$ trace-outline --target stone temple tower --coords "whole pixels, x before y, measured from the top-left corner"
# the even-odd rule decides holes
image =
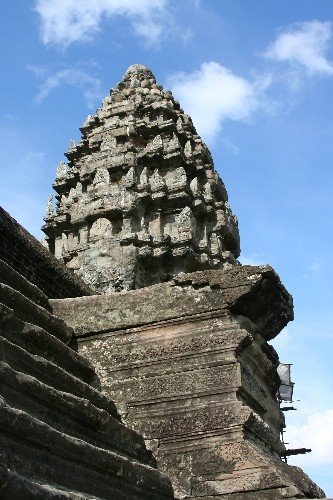
[[[48,202],[44,228],[50,250],[90,286],[91,295],[51,299],[52,312],[73,329],[78,352],[95,368],[103,391],[113,399],[125,424],[141,434],[157,461],[158,470],[170,476],[176,499],[192,499],[277,500],[283,498],[322,498],[324,494],[300,469],[286,464],[283,459],[298,450],[287,450],[280,436],[286,422],[279,401],[281,380],[278,375],[279,357],[270,342],[293,317],[292,298],[270,266],[241,266],[236,260],[240,252],[237,222],[230,209],[225,188],[214,168],[210,153],[177,101],[157,83],[151,71],[144,66],[133,65],[93,117],[89,115],[81,128],[83,138],[76,146],[72,140],[67,155],[69,163],[59,163],[54,185],[58,205],[54,210],[52,196]]]
[[[163,90],[149,69],[141,65],[132,65],[126,72],[122,80],[103,101],[102,107],[93,115],[88,116],[81,128],[82,137],[78,145],[71,141],[67,154],[68,163],[59,162],[54,185],[57,203],[54,211],[52,197],[49,198],[43,229],[51,252],[61,259],[99,293],[135,289],[167,281],[179,273],[210,269],[225,269],[235,264],[240,251],[237,221],[231,212],[225,187],[215,170],[209,150],[196,132],[190,117],[184,113],[170,91]]]

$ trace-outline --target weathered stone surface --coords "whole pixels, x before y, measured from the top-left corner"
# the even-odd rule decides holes
[[[245,316],[255,323],[257,328],[265,339],[273,339],[292,317],[292,299],[271,267],[236,266],[224,271],[205,271],[179,275],[167,284],[162,284],[126,293],[108,295],[104,297],[95,296],[69,299],[64,302],[53,300],[52,304],[56,311],[59,303],[61,308],[61,316],[73,326],[77,335],[91,334],[92,332],[123,328],[183,317],[207,311],[229,311],[233,314]]]
[[[25,293],[21,286],[31,287],[28,293],[29,300],[34,300],[35,295],[31,290],[32,284],[39,288],[39,292],[34,291],[41,296],[43,294],[50,298],[56,298],[73,297],[92,294],[91,289],[77,276],[63,265],[29,233],[0,206],[0,257],[3,263],[0,269],[1,276],[3,276],[2,283],[8,284],[8,266],[5,270],[5,264],[12,268],[12,273],[18,273],[29,282],[22,285],[23,281],[16,276],[16,289],[21,292]]]
[[[46,289],[55,292],[55,281],[59,278],[61,295],[76,290],[81,293],[86,289],[75,277],[71,280],[69,272],[59,263],[53,264],[53,258],[44,253],[33,263],[32,256],[40,251],[38,245],[32,248],[26,243],[30,238],[15,222],[14,227],[25,236],[21,239],[7,240],[6,245],[0,248],[0,258],[9,257],[9,244],[13,244],[13,257],[18,247],[24,259],[28,258],[35,283],[43,283],[46,277],[54,281],[44,287],[44,292],[18,273],[14,257],[11,264],[0,259],[0,497],[5,500],[50,499],[149,499],[164,500],[174,498],[169,478],[156,470],[156,461],[151,452],[146,448],[143,437],[135,431],[124,426],[114,403],[109,396],[99,390],[100,382],[90,362],[73,350],[76,345],[72,329],[61,319],[55,315],[45,293]],[[50,267],[38,269],[38,265],[44,259]]]
[[[223,183],[215,170],[209,150],[197,134],[189,116],[185,114],[170,92],[158,85],[151,71],[141,65],[133,65],[126,72],[122,80],[112,91],[95,115],[89,115],[81,128],[82,138],[78,145],[73,144],[67,153],[68,165],[62,162],[58,165],[54,188],[57,193],[55,211],[49,196],[43,229],[46,234],[50,250],[88,283],[98,293],[134,289],[169,280],[178,273],[213,268],[226,268],[237,264],[236,258],[239,254],[239,237],[236,217],[232,215]]]
[[[58,164],[55,181],[56,208],[51,194],[47,202],[44,228],[50,250],[72,270],[61,264],[4,212],[0,211],[0,311],[0,494],[3,499],[56,498],[173,499],[171,484],[162,471],[171,477],[177,498],[260,500],[286,498],[321,498],[324,494],[298,467],[290,467],[281,460],[285,449],[279,435],[285,424],[276,395],[281,382],[277,373],[278,355],[269,343],[293,317],[292,299],[270,266],[240,266],[236,259],[240,253],[237,219],[232,215],[223,184],[214,169],[211,155],[173,95],[158,85],[151,71],[142,65],[132,65],[95,115],[89,115],[80,129],[83,137],[77,145],[72,139],[66,156],[70,162]],[[123,426],[120,415],[132,429]]]
[[[23,294],[29,298],[29,300],[42,307],[46,309],[50,308],[47,296],[36,286],[31,283],[25,279],[18,273],[9,265],[7,263],[0,259],[0,270],[1,282],[6,285],[10,286],[15,282],[15,289]]]
[[[276,371],[278,356],[266,341],[274,338],[293,316],[292,299],[270,266],[235,266],[225,270],[210,270],[178,275],[169,282],[133,291],[51,301],[54,311],[73,327],[78,340],[79,352],[92,362],[98,373],[104,390],[113,397],[125,421],[145,436],[147,444],[157,457],[158,467],[171,477],[177,498],[254,498],[321,498],[324,494],[301,470],[284,464],[279,457],[286,450],[279,437],[285,421],[276,397],[280,382]]]

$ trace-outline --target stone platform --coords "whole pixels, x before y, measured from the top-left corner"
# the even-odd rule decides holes
[[[100,378],[103,388],[115,401],[126,423],[144,435],[147,444],[157,458],[158,468],[171,477],[177,498],[199,498],[203,499],[224,498],[241,499],[320,498],[324,494],[299,468],[286,465],[280,458],[285,449],[280,439],[280,432],[284,425],[284,417],[279,407],[276,396],[280,382],[276,371],[278,356],[269,343],[293,316],[292,300],[271,267],[236,266],[226,271],[212,270],[179,275],[170,282],[132,291],[103,295],[51,301],[53,309],[75,330],[80,353],[93,364]]]

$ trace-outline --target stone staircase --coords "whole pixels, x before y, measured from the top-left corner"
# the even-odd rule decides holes
[[[6,262],[0,260],[0,497],[5,500],[38,498],[45,499],[172,499],[173,494],[169,479],[157,471],[154,457],[146,448],[141,435],[123,425],[113,401],[99,390],[99,380],[90,364],[76,352],[71,328],[53,314],[47,296],[36,286],[20,274]]]

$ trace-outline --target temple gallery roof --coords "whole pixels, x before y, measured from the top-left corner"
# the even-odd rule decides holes
[[[99,293],[137,288],[169,280],[178,273],[206,269],[227,268],[237,264],[236,260],[240,252],[237,219],[231,212],[225,187],[216,170],[209,150],[197,133],[191,119],[170,92],[157,83],[151,69],[135,63],[127,69],[122,80],[110,92],[94,115],[88,115],[80,129],[82,136],[77,145],[72,139],[66,154],[67,162],[61,161],[57,168],[54,184],[56,207],[53,203],[53,196],[49,197],[43,228],[50,250],[71,268]]]

